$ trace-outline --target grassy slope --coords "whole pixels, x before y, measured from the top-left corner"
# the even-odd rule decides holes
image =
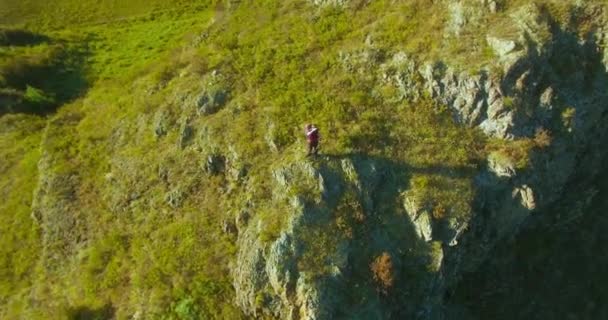
[[[175,0],[170,1],[156,0],[134,0],[128,1],[112,0],[94,1],[60,0],[50,2],[33,0],[14,1],[10,0],[1,0],[0,5],[0,15],[3,19],[3,23],[10,25],[25,25],[28,29],[41,30],[71,28],[84,25],[112,23],[119,20],[127,20],[139,15],[145,15],[151,12],[170,11],[179,11],[183,13],[196,8],[204,7],[211,1]]]
[[[32,197],[37,180],[37,165],[40,155],[39,147],[44,126],[44,119],[19,115],[15,116],[6,116],[0,119],[0,150],[2,150],[2,161],[0,165],[0,174],[3,178],[0,184],[0,212],[3,212],[0,216],[0,277],[4,279],[0,285],[0,301],[5,301],[10,296],[31,285],[29,274],[33,271],[36,257],[40,249],[39,237],[35,226],[30,216]]]
[[[218,226],[249,198],[271,197],[263,192],[272,181],[270,167],[301,160],[301,125],[312,120],[323,127],[325,151],[340,156],[359,154],[389,159],[415,169],[411,183],[426,201],[447,208],[450,215],[466,214],[474,194],[471,176],[484,153],[485,140],[476,132],[455,126],[447,111],[434,108],[430,103],[409,104],[395,99],[394,88],[381,86],[372,75],[345,72],[338,53],[359,48],[370,33],[378,46],[390,53],[400,50],[425,58],[437,56],[442,48],[442,11],[424,1],[375,1],[363,8],[335,9],[315,9],[303,1],[255,2],[231,12],[199,10],[200,2],[126,1],[56,1],[50,9],[44,1],[0,1],[0,17],[10,17],[9,23],[25,25],[65,42],[86,58],[81,71],[90,88],[85,97],[60,108],[43,139],[36,125],[20,127],[1,135],[6,145],[20,137],[26,151],[16,153],[1,147],[0,157],[10,159],[10,168],[20,165],[27,174],[2,179],[2,196],[13,201],[23,196],[18,209],[3,206],[0,216],[31,231],[0,233],[1,241],[8,244],[2,271],[9,279],[0,292],[0,302],[6,303],[0,314],[11,319],[26,311],[35,318],[111,312],[103,306],[111,305],[120,319],[143,309],[148,317],[200,316],[231,318],[240,316],[231,304],[228,265],[235,249],[230,239],[221,234]],[[51,271],[15,243],[14,237],[26,238],[30,252],[44,251],[27,213],[36,179],[37,143],[42,139],[42,148],[52,153],[56,166],[79,179],[75,209],[65,214],[77,217],[80,235],[88,242],[62,258],[66,260]],[[203,156],[194,146],[183,150],[178,146],[180,127],[189,120],[199,139],[209,136],[217,142],[217,149],[224,151],[231,145],[251,166],[252,192],[239,190],[228,196],[231,187],[222,178],[205,176],[200,169]],[[221,83],[231,91],[231,102],[225,110],[209,117],[197,117],[193,109],[174,101],[213,69],[225,78]],[[170,130],[165,138],[153,138],[155,116],[159,111],[169,114]],[[169,208],[164,197],[177,189],[184,199],[179,208]],[[281,220],[285,213],[269,207],[266,221]],[[268,150],[267,136],[273,140],[279,152]],[[170,173],[165,182],[158,174],[163,167]],[[6,190],[24,190],[18,197]],[[17,291],[32,284],[32,291]],[[36,272],[23,272],[37,266]]]

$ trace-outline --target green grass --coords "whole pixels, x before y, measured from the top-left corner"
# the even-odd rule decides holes
[[[182,13],[196,9],[203,8],[214,2],[209,1],[175,0],[171,1],[155,0],[132,0],[128,1],[110,0],[93,1],[61,0],[50,2],[31,0],[18,1],[2,0],[0,4],[0,14],[3,18],[3,23],[14,25],[24,25],[29,28],[36,29],[62,29],[85,25],[110,23],[153,12],[170,11],[178,11]]]
[[[159,14],[135,20],[116,23],[110,28],[106,26],[95,26],[84,28],[83,32],[88,40],[88,48],[91,54],[87,64],[88,68],[87,72],[93,77],[104,80],[119,78],[123,77],[126,72],[140,71],[152,62],[157,61],[159,57],[169,56],[170,59],[175,59],[184,53],[182,49],[169,50],[183,43],[188,39],[196,36],[196,30],[203,29],[212,17],[212,11],[204,11],[196,14],[181,16]]]
[[[45,123],[43,118],[28,116],[16,115],[14,116],[5,116],[0,119],[0,156],[3,160],[0,164],[0,173],[3,178],[0,182],[0,242],[0,275],[4,280],[0,285],[0,300],[4,304],[11,295],[18,294],[32,284],[32,273],[36,263],[36,258],[40,252],[40,240],[36,226],[31,218],[31,209],[32,197],[38,181],[37,163],[40,157],[40,151],[39,147]]]

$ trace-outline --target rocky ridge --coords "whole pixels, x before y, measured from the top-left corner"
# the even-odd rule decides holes
[[[386,239],[396,250],[441,242],[439,252],[426,248],[427,258],[411,265],[410,270],[419,270],[436,258],[436,271],[424,271],[423,282],[408,290],[416,295],[429,297],[411,304],[415,306],[400,315],[414,315],[420,319],[440,319],[450,312],[442,304],[442,297],[449,286],[458,280],[463,271],[474,269],[498,241],[516,234],[518,229],[537,209],[545,207],[555,201],[577,168],[583,165],[598,169],[598,157],[585,158],[585,151],[593,145],[596,138],[604,136],[601,120],[606,111],[605,94],[601,88],[606,84],[606,60],[601,49],[604,45],[603,26],[604,12],[595,7],[581,7],[582,14],[592,17],[597,30],[580,40],[573,30],[560,29],[546,9],[533,5],[525,5],[510,18],[518,31],[509,37],[487,34],[487,42],[497,58],[492,66],[474,73],[457,71],[441,62],[423,63],[402,52],[385,55],[372,45],[354,52],[342,52],[341,57],[346,69],[356,73],[376,69],[378,80],[396,87],[402,99],[416,100],[426,96],[451,109],[455,120],[465,126],[478,127],[489,136],[504,139],[531,137],[548,130],[554,140],[550,148],[534,155],[530,168],[520,172],[511,159],[492,154],[485,169],[476,176],[478,195],[469,220],[453,220],[441,225],[434,224],[429,208],[422,208],[403,190],[397,187],[407,219],[401,221],[409,226],[401,231],[416,239],[408,245],[395,239]],[[282,318],[295,319],[320,319],[339,318],[345,314],[366,314],[366,310],[375,310],[377,318],[398,317],[382,307],[382,302],[377,300],[358,305],[349,313],[336,300],[343,296],[335,290],[353,290],[353,272],[347,272],[353,258],[348,254],[359,240],[342,240],[330,251],[333,273],[313,280],[305,274],[298,274],[293,267],[300,261],[298,235],[307,232],[306,221],[316,221],[336,210],[328,201],[346,190],[357,190],[358,202],[366,216],[373,216],[378,189],[388,188],[386,182],[379,185],[376,179],[395,173],[395,169],[363,159],[341,159],[341,168],[331,175],[335,180],[307,165],[284,168],[275,175],[279,189],[290,188],[288,176],[305,174],[323,207],[334,208],[323,212],[305,205],[295,197],[290,203],[293,214],[278,238],[266,244],[259,240],[254,223],[239,236],[238,266],[234,271],[238,303],[247,313],[255,315],[266,312]],[[327,185],[343,186],[350,176],[360,177],[330,197],[325,197]],[[573,77],[563,78],[563,68],[578,70]],[[379,172],[371,175],[360,172],[365,165]],[[498,5],[492,1],[488,4],[489,12],[496,12]],[[472,20],[456,18],[455,25],[461,26]]]

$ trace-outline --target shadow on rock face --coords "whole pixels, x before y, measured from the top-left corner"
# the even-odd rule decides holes
[[[552,36],[552,41],[539,45],[537,34],[523,33],[527,49],[518,56],[498,83],[498,90],[505,96],[513,97],[513,105],[500,104],[501,108],[512,108],[513,137],[531,137],[538,127],[552,130],[554,142],[542,152],[532,155],[530,167],[522,172],[501,171],[490,165],[476,173],[474,169],[441,167],[419,168],[387,159],[360,154],[319,156],[316,160],[284,164],[273,171],[276,186],[272,191],[272,200],[262,205],[247,229],[239,235],[238,265],[232,269],[238,304],[247,314],[306,319],[348,318],[355,319],[432,319],[455,313],[466,314],[464,308],[451,308],[450,292],[462,275],[477,269],[500,241],[518,234],[519,230],[534,218],[533,211],[542,212],[557,199],[578,165],[593,163],[576,158],[592,148],[602,148],[589,138],[605,131],[601,122],[606,109],[605,100],[606,68],[593,30],[583,43],[573,34],[561,29],[550,19],[540,21]],[[475,177],[476,193],[473,200],[473,210],[464,222],[436,221],[431,210],[407,197],[415,173],[445,175],[451,177]],[[390,261],[389,274],[379,278],[371,266],[376,261]],[[571,119],[563,119],[567,109],[574,109]]]
[[[442,244],[449,241],[445,227],[423,208],[412,209],[406,203],[411,175],[416,172],[431,172],[449,175],[465,175],[456,168],[415,168],[383,158],[355,154],[346,156],[328,155],[319,156],[316,160],[293,163],[274,169],[275,184],[272,203],[257,206],[278,210],[278,215],[270,215],[262,211],[255,214],[256,218],[243,233],[239,234],[237,264],[233,269],[234,284],[237,294],[237,302],[247,314],[258,316],[264,314],[287,319],[372,318],[400,318],[433,313],[440,302],[442,287],[441,272],[444,248]],[[285,219],[268,235],[269,226],[277,219]]]
[[[525,102],[522,107],[531,110],[529,123],[545,126],[552,131],[554,140],[550,148],[531,157],[531,167],[535,171],[514,179],[526,179],[538,200],[536,213],[525,218],[519,223],[520,227],[508,229],[504,235],[491,232],[492,221],[500,216],[490,212],[497,212],[498,208],[491,209],[493,198],[485,199],[478,222],[465,240],[470,243],[494,237],[492,255],[476,254],[477,264],[472,268],[464,268],[462,279],[452,284],[446,292],[445,303],[467,308],[470,315],[465,319],[549,319],[553,318],[576,319],[604,319],[608,313],[602,302],[606,300],[606,290],[595,285],[601,283],[606,266],[604,238],[606,222],[601,216],[606,206],[605,196],[606,158],[605,145],[608,140],[606,92],[604,88],[608,82],[605,53],[600,47],[603,41],[594,27],[581,36],[559,27],[547,14],[547,23],[552,35],[551,41],[512,69],[513,73],[506,75],[503,86]]]

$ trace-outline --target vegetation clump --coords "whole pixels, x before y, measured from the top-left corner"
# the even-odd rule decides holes
[[[394,276],[395,271],[390,253],[384,252],[376,258],[370,265],[370,268],[373,274],[374,279],[378,285],[381,291],[385,293],[393,287],[395,279],[394,280],[395,274]]]

